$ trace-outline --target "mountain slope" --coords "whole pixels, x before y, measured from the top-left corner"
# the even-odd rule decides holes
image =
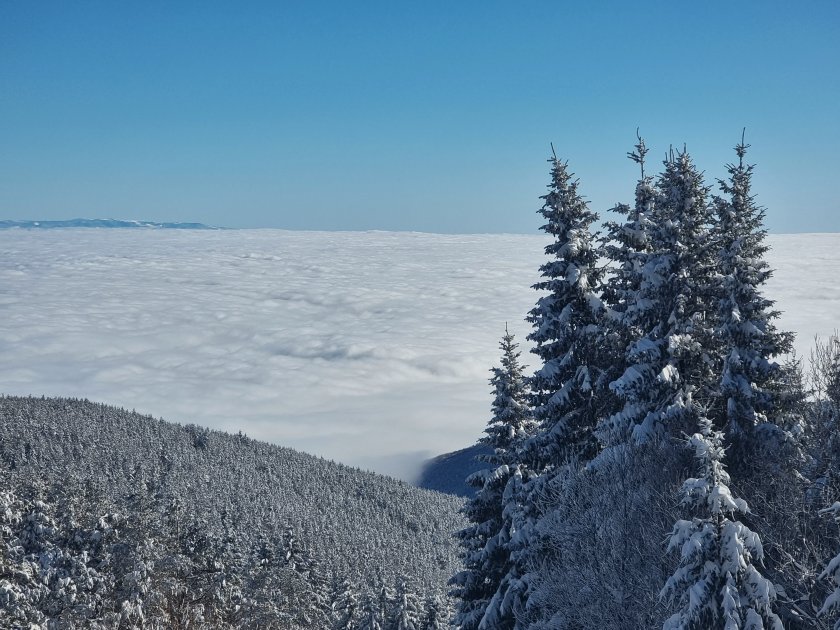
[[[475,493],[475,489],[466,484],[466,478],[473,473],[490,466],[478,458],[483,455],[489,455],[493,451],[485,446],[477,444],[466,448],[438,456],[429,460],[425,463],[417,481],[419,487],[464,497],[472,497]]]
[[[459,563],[452,533],[463,526],[460,499],[420,489],[399,481],[237,435],[172,424],[140,414],[82,400],[45,398],[0,397],[0,473],[10,478],[13,490],[23,491],[33,480],[46,493],[71,486],[94,498],[94,510],[136,511],[137,489],[154,511],[157,505],[179,505],[182,523],[198,523],[209,532],[234,531],[243,547],[253,547],[265,540],[279,540],[290,527],[326,572],[367,589],[393,583],[400,575],[427,592],[441,593]]]

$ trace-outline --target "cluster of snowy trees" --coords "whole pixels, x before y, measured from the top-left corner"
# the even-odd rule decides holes
[[[444,581],[460,565],[451,532],[463,526],[460,499],[236,435],[177,425],[83,400],[2,397],[0,401],[0,628],[241,628],[436,630],[446,627],[452,615]]]
[[[477,491],[464,510],[470,524],[459,532],[464,567],[449,580],[458,603],[453,625],[463,630],[556,630],[588,628],[761,629],[840,627],[840,434],[840,340],[817,344],[808,376],[790,355],[793,336],[776,328],[777,312],[762,290],[771,273],[765,260],[763,213],[750,191],[753,167],[744,161],[747,148],[742,139],[726,177],[713,191],[686,151],[669,151],[658,177],[647,173],[647,148],[641,137],[630,157],[641,169],[633,204],[613,208],[620,219],[593,231],[598,217],[589,208],[565,162],[552,157],[550,187],[540,211],[550,240],[538,285],[539,299],[527,318],[533,327],[528,339],[539,362],[533,375],[525,376],[512,335],[503,337],[501,367],[493,369],[493,415],[482,442],[493,449],[488,468],[468,478]]]
[[[77,493],[86,489],[73,484],[52,490],[58,494],[47,498],[47,490],[38,484],[24,491],[25,499],[11,492],[0,493],[0,618],[6,627],[35,628],[231,628],[348,629],[439,630],[448,625],[448,603],[439,596],[420,597],[404,578],[371,592],[362,592],[347,580],[327,575],[289,529],[279,541],[263,540],[250,548],[235,531],[220,539],[195,524],[182,529],[172,522],[151,522],[155,518],[143,504],[149,497],[137,495],[138,509],[128,513],[107,512],[94,521],[82,515]],[[177,519],[178,507],[172,504],[165,512],[170,519]]]

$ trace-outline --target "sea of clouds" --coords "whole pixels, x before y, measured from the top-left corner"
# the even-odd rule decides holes
[[[489,418],[490,393],[487,381],[506,322],[526,348],[528,325],[523,319],[538,295],[529,287],[538,279],[545,237],[517,235],[448,235],[372,232],[294,232],[275,230],[199,231],[70,229],[50,231],[0,230],[0,392],[7,394],[62,395],[101,401],[183,423],[195,423],[289,446],[342,462],[410,479],[424,458],[474,444]],[[815,335],[828,336],[840,323],[840,234],[770,236],[770,261],[776,272],[766,291],[783,312],[781,326],[798,332],[797,350],[807,357]]]

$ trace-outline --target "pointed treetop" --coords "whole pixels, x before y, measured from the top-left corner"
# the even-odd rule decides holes
[[[743,159],[745,154],[747,150],[751,145],[745,143],[745,126],[742,130],[742,135],[740,143],[735,147],[735,151],[739,158],[739,167],[743,167]]]
[[[641,176],[643,180],[645,176],[644,164],[645,162],[645,157],[649,150],[646,146],[644,141],[639,132],[639,128],[637,126],[636,134],[638,142],[634,145],[635,151],[627,153],[627,156],[641,167]]]

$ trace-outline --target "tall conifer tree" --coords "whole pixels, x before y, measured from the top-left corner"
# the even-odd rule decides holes
[[[611,211],[626,218],[621,222],[611,221],[604,223],[605,233],[601,245],[601,256],[611,262],[611,271],[604,282],[602,295],[607,313],[604,319],[602,352],[605,356],[603,363],[607,371],[607,379],[611,381],[620,378],[627,366],[627,349],[642,334],[635,316],[639,305],[637,299],[644,278],[643,269],[651,244],[652,220],[658,194],[653,177],[645,171],[646,157],[649,151],[643,139],[637,134],[638,142],[628,157],[640,166],[641,176],[636,185],[634,205],[618,204]],[[609,429],[610,423],[605,421],[621,407],[619,401],[604,394],[604,404],[595,432],[602,448],[613,445],[616,440]],[[625,435],[618,434],[618,443],[623,442]]]
[[[561,553],[544,545],[544,524],[552,518],[554,507],[552,498],[564,482],[566,472],[579,469],[596,454],[598,445],[594,433],[598,418],[604,413],[604,395],[609,379],[609,345],[603,339],[604,308],[599,295],[604,271],[599,265],[599,252],[591,227],[598,218],[578,191],[578,183],[564,161],[551,158],[551,181],[540,212],[545,221],[541,229],[553,239],[544,249],[548,259],[540,268],[542,279],[533,287],[542,293],[527,318],[534,328],[527,338],[534,343],[533,352],[540,358],[540,364],[530,381],[537,432],[527,445],[525,459],[529,466],[528,474],[511,480],[507,487],[508,505],[516,506],[518,529],[511,542],[512,568],[505,577],[498,595],[502,608],[522,619],[531,613],[528,609],[529,590],[548,555]]]
[[[533,424],[527,399],[528,395],[517,345],[506,327],[500,346],[502,351],[501,366],[493,368],[491,382],[494,394],[492,406],[493,414],[481,442],[494,451],[485,459],[493,467],[475,473],[468,478],[468,483],[477,489],[476,495],[468,502],[463,510],[472,525],[459,532],[465,568],[451,580],[454,595],[460,599],[455,619],[456,626],[465,630],[481,628],[513,628],[514,616],[501,611],[495,603],[501,601],[496,596],[510,567],[510,536],[515,527],[512,521],[515,510],[507,509],[506,487],[513,476],[520,474],[521,444],[532,434]],[[492,601],[494,609],[487,613]]]
[[[714,253],[710,239],[711,212],[708,201],[709,191],[687,152],[672,152],[665,162],[665,170],[659,178],[650,234],[650,249],[639,257],[641,280],[625,317],[626,324],[636,329],[638,336],[626,349],[624,373],[609,386],[623,401],[621,410],[608,419],[601,431],[620,441],[633,436],[641,442],[689,433],[697,418],[697,401],[710,399],[715,370],[714,347]]]
[[[718,248],[720,284],[718,333],[724,354],[720,383],[719,425],[740,450],[753,437],[755,426],[774,422],[773,411],[778,410],[784,374],[782,368],[773,358],[791,352],[793,335],[778,331],[773,323],[779,313],[773,309],[773,302],[762,295],[762,288],[772,273],[763,257],[768,248],[765,242],[766,231],[763,226],[764,211],[756,205],[751,192],[752,165],[745,165],[744,159],[748,146],[742,141],[735,147],[738,162],[727,166],[729,180],[719,182],[723,197],[716,197],[714,202],[717,218],[715,229]]]
[[[597,218],[578,191],[578,182],[569,171],[567,164],[554,156],[551,160],[551,183],[540,212],[546,221],[541,229],[553,238],[544,250],[549,259],[539,268],[543,279],[533,287],[543,293],[527,318],[534,328],[527,338],[534,343],[533,352],[539,357],[541,364],[531,379],[534,413],[540,428],[531,445],[536,471],[543,473],[572,459],[587,460],[594,455],[596,446],[593,431],[599,412],[597,392],[604,381],[603,367],[598,360],[603,308],[599,293],[603,270],[598,265],[598,251],[590,229]]]
[[[604,256],[613,263],[612,272],[604,284],[603,299],[610,311],[611,319],[627,324],[631,323],[623,315],[635,307],[635,300],[642,281],[642,267],[644,263],[644,255],[649,249],[653,214],[657,193],[654,184],[654,178],[645,172],[646,158],[649,151],[643,139],[639,136],[633,152],[627,153],[628,157],[640,166],[641,176],[636,185],[634,205],[617,204],[612,211],[627,218],[622,222],[609,221],[605,223],[605,236],[602,250]]]

